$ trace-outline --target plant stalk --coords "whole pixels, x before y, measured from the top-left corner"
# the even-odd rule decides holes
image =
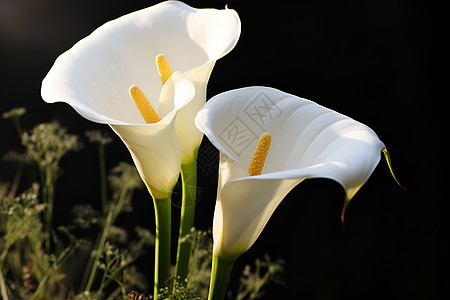
[[[0,269],[0,287],[1,295],[3,300],[8,300],[8,297],[6,285],[2,274],[2,269]]]
[[[107,213],[108,209],[107,198],[107,177],[106,172],[105,151],[105,145],[101,143],[100,143],[98,147],[99,153],[99,165],[100,173],[101,195],[102,213],[103,217],[105,217]]]
[[[127,197],[128,187],[124,186],[121,191],[119,198],[116,203],[111,203],[109,206],[108,211],[102,230],[101,234],[97,240],[96,244],[96,248],[95,256],[89,260],[86,270],[90,270],[88,278],[86,273],[84,274],[82,282],[82,286],[85,286],[84,291],[90,291],[96,275],[101,255],[103,253],[107,238],[111,227],[114,223],[118,215],[122,209]]]
[[[188,237],[191,229],[194,225],[195,208],[196,202],[197,180],[197,164],[195,159],[192,163],[181,166],[182,190],[182,202],[180,219],[180,223],[178,243],[176,264],[175,273],[175,279],[180,282],[184,283],[188,273],[189,262],[191,246],[191,241]]]
[[[50,167],[45,167],[45,172],[43,192],[43,198],[46,204],[47,204],[45,218],[46,237],[45,242],[45,248],[48,255],[51,251],[51,246],[52,222],[54,202],[54,191],[55,189],[53,177],[54,173],[56,173],[54,169]]]
[[[213,254],[211,274],[210,289],[209,288],[208,300],[224,300],[226,293],[229,280],[234,263],[223,259]]]
[[[90,291],[96,275],[99,264],[100,257],[103,252],[106,242],[107,237],[111,226],[113,222],[114,208],[112,207],[116,205],[111,205],[109,211],[102,229],[102,232],[99,240],[98,241],[96,250],[95,255],[92,261],[87,264],[91,267],[88,279],[84,291]]]
[[[17,132],[20,138],[23,134],[23,130],[19,120],[19,117],[14,117],[14,124]]]

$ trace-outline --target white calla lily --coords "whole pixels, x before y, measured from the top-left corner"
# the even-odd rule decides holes
[[[151,7],[134,12],[104,24],[58,57],[42,83],[41,96],[48,103],[67,102],[82,116],[94,122],[109,124],[127,146],[142,178],[154,199],[156,223],[154,296],[156,300],[160,286],[170,277],[170,235],[171,231],[170,210],[170,195],[180,173],[181,164],[195,164],[197,153],[203,134],[195,128],[194,120],[197,113],[206,101],[206,87],[215,62],[234,48],[240,34],[240,20],[235,10],[196,9],[177,1],[167,1]],[[93,282],[91,275],[87,287]]]
[[[240,35],[240,20],[235,10],[196,9],[177,1],[167,1],[154,6],[131,13],[106,23],[58,57],[42,84],[41,97],[47,102],[66,102],[85,118],[95,122],[110,124],[128,146],[144,180],[173,181],[173,175],[166,174],[154,179],[154,170],[164,173],[166,169],[178,169],[179,159],[169,158],[173,151],[164,146],[153,148],[153,153],[144,161],[140,161],[144,156],[144,148],[150,149],[142,144],[139,148],[134,141],[140,140],[138,136],[156,137],[160,135],[155,128],[164,129],[173,121],[181,144],[181,160],[188,162],[194,159],[203,135],[194,125],[195,115],[206,101],[206,87],[215,61],[233,49]],[[168,116],[162,122],[167,126],[146,124],[128,94],[128,88],[132,85],[138,85],[145,93],[160,116]],[[171,69],[183,73],[195,85],[195,96],[182,75],[162,85],[155,63],[155,57],[162,53],[168,59]],[[180,103],[176,110],[180,109],[174,121],[170,114],[174,109],[173,91],[177,90]],[[177,144],[171,135],[167,142],[159,141],[161,145]],[[164,197],[158,193],[162,187],[158,187],[153,194],[157,197]],[[148,140],[144,143],[149,146],[154,144]],[[182,87],[176,87],[180,83]]]
[[[342,185],[346,193],[346,205],[367,180],[380,160],[380,155],[384,145],[370,128],[350,118],[305,99],[267,87],[248,87],[223,93],[211,98],[197,116],[196,125],[220,151],[220,159],[218,192],[213,225],[214,255],[223,260],[232,262],[252,245],[259,236],[275,209],[287,194],[298,184],[307,178],[328,178],[336,181]],[[259,137],[263,132],[268,132],[272,137],[272,143],[261,175],[249,176],[247,170]]]
[[[175,72],[163,87],[160,98],[160,103],[165,103],[171,106],[167,115],[160,115],[163,119],[157,123],[149,124],[116,124],[110,123],[111,127],[122,140],[130,151],[134,162],[144,182],[155,199],[164,199],[170,196],[179,176],[181,161],[181,146],[175,128],[176,113],[188,103],[194,96],[195,91],[192,83],[189,79],[179,72]]]

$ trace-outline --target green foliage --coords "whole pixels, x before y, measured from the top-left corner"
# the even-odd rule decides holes
[[[20,123],[20,117],[26,113],[26,109],[22,107],[17,107],[19,108],[14,108],[9,111],[3,113],[2,116],[5,119],[12,119],[16,128],[17,133],[21,136],[23,132]]]
[[[88,130],[85,134],[89,141],[89,142],[98,144],[103,146],[108,144],[112,143],[112,138],[107,134],[99,130]]]
[[[68,227],[69,230],[83,229],[84,230],[92,228],[99,225],[100,218],[99,213],[89,204],[77,204],[72,208],[71,212],[73,216],[72,223]]]
[[[244,269],[240,278],[240,284],[237,295],[235,299],[238,300],[248,299],[248,300],[261,298],[264,294],[263,287],[270,283],[271,281],[279,283],[283,282],[279,280],[279,276],[283,271],[284,260],[280,259],[273,261],[270,259],[269,255],[265,254],[264,260],[256,259],[254,263],[255,269],[253,272],[250,265],[246,265]]]
[[[117,166],[112,169],[109,177],[108,178],[111,188],[114,192],[113,197],[118,198],[125,194],[129,199],[131,195],[127,195],[136,189],[142,189],[144,186],[142,181],[134,165],[124,162],[120,162]]]
[[[39,203],[37,198],[38,190],[38,185],[34,183],[33,187],[16,198],[4,198],[0,204],[1,228],[4,233],[3,242],[4,242],[2,254],[0,257],[0,264],[2,265],[7,252],[16,242],[16,241],[28,238],[32,239],[36,235],[38,235],[41,229],[40,215],[43,210],[44,212],[44,205]]]
[[[60,169],[60,161],[65,154],[70,151],[75,151],[81,148],[81,143],[76,135],[67,134],[67,129],[61,126],[56,122],[39,124],[31,130],[22,134],[22,143],[26,149],[26,155],[32,159],[36,164],[38,168],[42,187],[42,200],[46,207],[46,212],[44,216],[45,222],[45,248],[47,253],[50,253],[51,247],[51,231],[56,182]]]
[[[187,288],[197,288],[199,295],[204,299],[206,299],[208,294],[209,281],[211,273],[213,243],[210,231],[202,231],[191,228],[191,233],[186,237],[191,239],[191,245],[192,245],[190,261],[190,269],[188,275],[188,279]]]
[[[72,218],[68,223],[55,229],[52,220],[57,179],[62,170],[60,163],[70,151],[78,151],[83,147],[80,137],[68,133],[66,129],[56,122],[40,124],[27,131],[22,130],[20,119],[26,111],[23,107],[2,114],[3,118],[13,120],[24,147],[23,153],[12,151],[2,157],[4,161],[17,164],[17,170],[11,183],[0,182],[0,295],[4,300],[27,299],[109,300],[118,299],[151,299],[145,291],[151,290],[152,283],[140,272],[144,269],[138,265],[138,259],[144,255],[152,255],[155,235],[145,228],[137,227],[133,231],[115,224],[121,214],[132,212],[132,201],[135,190],[145,188],[134,165],[123,162],[112,168],[107,176],[105,160],[105,146],[113,141],[110,136],[98,130],[88,131],[86,135],[88,141],[98,145],[101,189],[101,211],[97,211],[91,204],[79,203],[71,208]],[[182,281],[172,278],[168,286],[161,289],[161,299],[172,300],[194,300],[207,298],[212,252],[212,240],[210,231],[192,230],[186,237],[192,245],[190,256],[188,279]],[[254,267],[245,266],[235,300],[256,299],[263,295],[263,289],[267,284],[278,281],[278,276],[284,268],[281,260],[271,261],[267,255],[264,260],[256,259]],[[40,183],[34,183],[27,189],[18,193],[24,171],[37,166]]]
[[[82,146],[77,135],[67,134],[67,129],[54,122],[49,123],[44,123],[36,126],[28,132],[25,132],[22,136],[22,143],[25,147],[29,156],[37,163],[39,168],[50,168],[55,171],[57,171],[61,158],[69,151],[79,150]]]
[[[26,113],[26,109],[22,107],[17,107],[19,108],[14,108],[9,111],[3,113],[2,116],[5,119],[10,119],[19,118]]]
[[[165,287],[161,289],[160,290],[159,298],[163,300],[200,300],[202,299],[198,294],[198,290],[194,287],[188,287],[185,282],[182,283],[172,279],[170,287]]]

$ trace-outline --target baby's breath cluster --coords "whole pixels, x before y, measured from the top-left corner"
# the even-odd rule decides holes
[[[5,250],[2,252],[6,254],[5,249],[9,249],[17,241],[29,237],[35,233],[39,234],[41,227],[40,217],[46,206],[39,202],[38,196],[39,184],[33,184],[31,188],[18,196],[14,198],[4,197],[0,203],[0,217],[2,221],[0,224],[1,229],[0,232],[4,233],[3,240],[4,244],[2,248]],[[5,257],[0,257],[0,264],[3,258]]]
[[[115,190],[119,190],[125,187],[129,189],[143,188],[143,184],[141,179],[135,167],[128,163],[124,162],[120,162],[117,166],[112,169],[111,174],[108,178],[111,186]]]
[[[160,289],[160,293],[158,295],[158,299],[167,300],[203,300],[198,294],[198,290],[194,287],[189,287],[184,283],[172,279],[170,285]]]
[[[18,118],[25,114],[26,113],[26,109],[23,107],[16,107],[18,108],[14,108],[8,111],[3,113],[2,116],[5,119],[9,119]]]
[[[85,134],[89,141],[89,142],[96,143],[101,145],[105,145],[113,142],[111,136],[102,131],[98,130],[87,130]]]
[[[67,129],[56,122],[49,123],[43,123],[38,125],[28,132],[25,132],[22,136],[22,142],[29,154],[35,162],[42,166],[47,166],[49,165],[56,168],[59,164],[60,160],[67,152],[81,149],[82,144],[77,135],[67,134]]]
[[[264,256],[264,260],[257,258],[254,263],[255,267],[253,271],[250,265],[246,265],[244,269],[240,278],[240,284],[237,295],[235,299],[237,300],[252,299],[256,299],[261,298],[264,294],[263,288],[270,282],[283,283],[279,279],[279,275],[283,272],[284,268],[284,260],[280,259],[273,261],[267,254]]]
[[[3,113],[2,116],[5,119],[12,119],[16,128],[17,133],[20,135],[22,135],[23,131],[19,119],[20,121],[20,117],[24,115],[26,113],[26,109],[23,107],[16,107],[18,108],[14,108],[8,111]]]

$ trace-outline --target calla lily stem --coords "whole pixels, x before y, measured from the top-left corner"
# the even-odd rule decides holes
[[[210,285],[208,297],[208,300],[223,300],[225,297],[229,280],[234,263],[223,259],[213,254],[212,264]]]
[[[160,287],[161,289],[170,277],[170,261],[171,239],[171,199],[170,196],[165,199],[154,199],[156,231],[155,246],[155,261],[154,295],[153,299],[158,299],[158,294]]]
[[[195,159],[192,163],[181,165],[182,191],[182,201],[179,232],[175,277],[177,281],[184,282],[186,276],[187,278],[191,246],[191,241],[188,237],[191,229],[194,225],[195,208],[196,202],[197,178],[197,164]]]

